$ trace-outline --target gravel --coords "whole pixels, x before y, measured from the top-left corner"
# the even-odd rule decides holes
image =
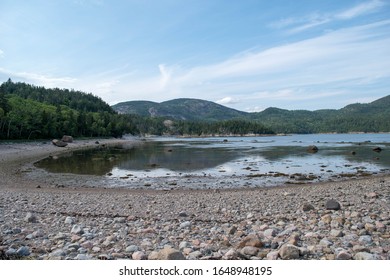
[[[344,181],[271,188],[247,188],[239,183],[235,189],[206,190],[186,189],[141,189],[119,189],[107,188],[103,185],[95,188],[73,187],[57,187],[50,182],[27,180],[21,171],[27,161],[49,153],[41,151],[31,155],[23,161],[7,153],[0,163],[0,174],[4,179],[0,184],[0,257],[4,259],[36,259],[40,260],[57,259],[63,260],[110,259],[227,259],[257,259],[382,260],[390,260],[390,176],[373,177]],[[209,183],[210,178],[204,179],[194,178],[192,185]],[[166,183],[161,177],[160,184],[165,187]]]

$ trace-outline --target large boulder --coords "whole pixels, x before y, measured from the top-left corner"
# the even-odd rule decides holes
[[[52,142],[52,144],[58,147],[65,147],[69,144],[68,143],[61,141],[63,140],[53,139]]]
[[[62,142],[71,143],[73,142],[73,137],[68,135],[64,135],[61,140]]]

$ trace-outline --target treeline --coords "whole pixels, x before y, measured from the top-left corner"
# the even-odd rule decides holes
[[[266,127],[258,121],[254,121],[242,119],[235,119],[224,121],[205,122],[199,121],[193,121],[173,120],[161,117],[147,117],[136,115],[131,115],[132,122],[139,135],[153,135],[162,136],[166,135],[187,136],[234,136],[255,135],[274,134],[274,131]]]
[[[103,137],[110,136],[119,137],[126,133],[137,133],[137,129],[131,121],[129,116],[120,115],[114,112],[109,105],[104,102],[99,98],[92,95],[77,91],[71,91],[64,89],[47,89],[23,83],[14,83],[10,79],[0,86],[0,139],[41,139],[62,137],[62,135],[71,135],[75,137]]]
[[[176,121],[173,126],[173,128],[176,132],[176,134],[183,135],[205,136],[216,135],[234,135],[236,136],[253,135],[274,134],[274,131],[266,127],[261,123],[257,121],[253,121],[241,119],[234,119],[230,120],[212,122],[180,121]]]
[[[269,108],[262,112],[253,114],[252,119],[260,119],[264,125],[272,128],[276,133],[296,133],[301,134],[324,133],[337,133],[360,132],[390,132],[390,96],[388,96],[368,104],[352,104],[338,110],[319,110],[315,111],[299,110],[286,110],[275,108]]]
[[[15,83],[10,80],[0,85],[0,139],[42,139],[59,138],[66,134],[75,137],[120,137],[125,134],[140,135],[183,135],[192,136],[266,134],[274,133],[271,129],[264,127],[259,121],[236,119],[223,121],[207,122],[170,120],[162,117],[149,117],[116,113],[109,105],[94,95],[77,91],[65,89],[48,89],[23,83]]]

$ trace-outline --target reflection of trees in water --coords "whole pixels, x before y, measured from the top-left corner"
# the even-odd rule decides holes
[[[177,146],[168,146],[161,143],[151,143],[146,145],[139,149],[134,149],[129,153],[125,154],[118,165],[118,168],[132,170],[143,170],[157,167],[167,169],[174,171],[194,171],[204,169],[213,168],[217,166],[236,159],[239,155],[237,152],[220,148],[201,148]]]
[[[390,152],[388,148],[384,149],[380,153],[372,151],[375,146],[369,145],[352,145],[350,146],[337,147],[323,146],[319,146],[319,151],[314,154],[307,152],[307,147],[297,146],[276,146],[269,149],[253,152],[257,153],[267,160],[276,162],[284,159],[293,157],[298,158],[306,158],[318,157],[322,158],[341,157],[347,161],[360,163],[369,162],[374,163],[386,167],[390,167]]]
[[[276,146],[263,149],[237,148],[208,145],[194,145],[190,141],[184,145],[172,142],[168,143],[160,142],[147,142],[139,146],[130,148],[126,147],[103,148],[73,152],[56,157],[49,157],[37,163],[37,167],[43,168],[50,172],[59,173],[87,174],[92,175],[103,175],[108,173],[115,167],[125,170],[143,171],[155,168],[162,168],[177,172],[188,172],[206,169],[211,169],[239,158],[244,159],[248,156],[258,155],[270,162],[281,162],[286,159],[304,159],[311,160],[316,159],[320,160],[338,161],[342,156],[342,160],[363,164],[367,162],[374,163],[385,168],[390,167],[390,152],[387,145],[379,154],[373,151],[374,144],[370,145],[328,146],[319,146],[319,151],[314,154],[307,153],[307,147],[301,146]]]
[[[233,160],[240,156],[233,150],[229,150],[221,148],[201,148],[181,146],[168,146],[158,142],[151,142],[131,149],[118,147],[114,148],[96,149],[72,152],[58,157],[49,157],[37,163],[36,166],[45,169],[50,172],[59,173],[87,174],[92,175],[103,175],[109,172],[115,167],[122,169],[140,171],[155,168],[162,168],[180,172],[196,171],[196,170],[213,168],[217,166]]]

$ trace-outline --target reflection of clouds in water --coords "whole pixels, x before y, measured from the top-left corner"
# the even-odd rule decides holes
[[[355,175],[362,171],[369,172],[377,172],[382,169],[390,167],[389,144],[381,144],[385,149],[379,154],[371,151],[376,142],[362,143],[369,135],[356,135],[352,137],[354,143],[340,143],[340,139],[345,139],[346,135],[338,135],[339,139],[334,135],[293,135],[295,136],[275,137],[271,139],[234,137],[225,142],[223,138],[201,139],[171,139],[167,141],[159,142],[159,138],[132,149],[107,149],[74,153],[73,156],[62,156],[56,160],[48,158],[38,165],[51,172],[73,173],[78,174],[104,175],[112,173],[108,178],[117,179],[121,177],[129,177],[124,180],[131,180],[135,178],[160,177],[183,177],[187,175],[223,177],[234,175],[246,178],[252,175],[251,181],[262,185],[262,181],[280,182],[289,180],[290,174],[314,174],[322,180],[326,180],[335,175],[343,173]],[[307,153],[306,148],[313,143],[319,147],[319,152],[315,154]],[[372,137],[382,138],[381,143],[389,135],[383,136],[372,135]],[[324,141],[319,143],[317,139]],[[381,159],[373,159],[377,156]],[[350,153],[353,149],[355,154]]]

